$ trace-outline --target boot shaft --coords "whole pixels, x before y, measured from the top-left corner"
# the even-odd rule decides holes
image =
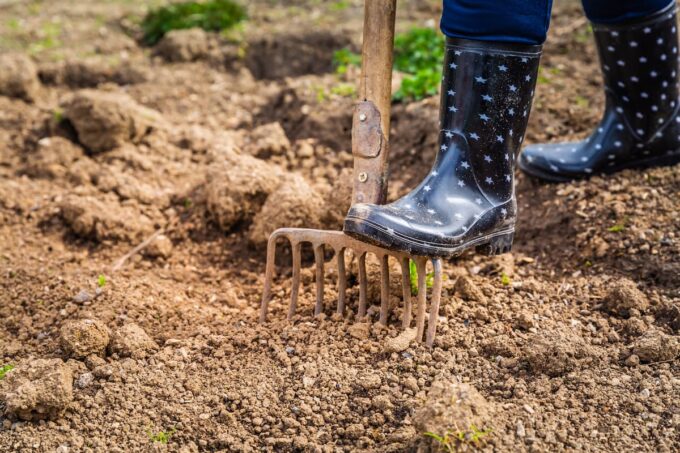
[[[678,37],[675,2],[666,8],[648,17],[630,23],[613,25],[593,25],[594,36],[600,59],[608,105],[622,115],[630,131],[642,141],[648,141],[675,116],[679,107],[678,100],[680,93],[678,85]]]

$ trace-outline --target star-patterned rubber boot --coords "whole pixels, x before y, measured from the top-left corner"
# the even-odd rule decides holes
[[[642,168],[680,163],[680,110],[678,79],[678,42],[675,1],[668,7],[636,22],[612,26],[592,25],[600,58],[606,94],[606,106],[603,118],[591,136],[580,143],[542,144],[527,146],[519,156],[519,167],[528,174],[548,181],[559,182],[585,178],[594,174],[611,173],[628,168]]]
[[[343,226],[347,234],[389,249],[430,256],[455,256],[475,246],[478,252],[490,255],[508,252],[511,247],[515,227],[516,209],[513,174],[516,154],[524,137],[533,96],[540,56],[541,46],[494,43],[448,38],[441,92],[439,148],[433,167],[425,179],[407,195],[387,205],[356,204],[351,207]]]

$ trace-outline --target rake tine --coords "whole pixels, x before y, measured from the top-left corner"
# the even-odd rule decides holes
[[[337,253],[337,261],[338,283],[338,299],[337,314],[343,315],[345,310],[346,284],[345,264],[344,255],[344,248],[341,248]]]
[[[438,320],[440,302],[442,286],[442,266],[441,261],[439,258],[431,260],[434,268],[434,278],[432,292],[432,300],[430,308],[430,314],[428,323],[427,338],[426,342],[427,346],[431,348],[433,344]]]
[[[381,259],[381,301],[380,318],[379,320],[382,325],[386,325],[389,313],[389,270],[388,255],[384,254]]]
[[[412,315],[412,303],[411,296],[410,277],[409,258],[404,257],[401,261],[402,279],[402,286],[404,306],[404,311],[402,324],[402,328],[407,328],[410,326]]]
[[[319,245],[314,247],[314,254],[316,265],[316,303],[314,313],[314,317],[321,313],[323,309],[324,287],[324,248],[323,243]]]
[[[362,318],[366,315],[367,307],[367,285],[366,260],[366,253],[362,253],[359,257],[358,263],[359,271],[360,295],[359,300],[358,317]]]
[[[276,242],[279,236],[272,234],[268,240],[267,251],[267,255],[265,275],[265,279],[263,295],[262,299],[259,323],[265,323],[268,309],[268,305],[271,297],[271,286],[272,286],[275,269],[275,264]]]
[[[425,281],[426,273],[426,259],[418,256],[415,260],[417,269],[418,279],[418,295],[416,323],[417,332],[416,335],[417,342],[422,342],[424,329],[426,302],[426,279]]]
[[[301,243],[298,242],[293,245],[292,249],[293,273],[292,280],[291,299],[288,316],[289,321],[295,314],[296,310],[300,284],[301,253]]]

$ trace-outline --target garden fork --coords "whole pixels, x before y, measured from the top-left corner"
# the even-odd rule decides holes
[[[345,250],[353,250],[358,257],[359,283],[359,296],[358,319],[364,318],[367,311],[367,286],[366,257],[369,253],[375,255],[381,263],[381,301],[379,322],[385,326],[389,316],[389,256],[396,258],[401,266],[404,309],[402,328],[410,327],[412,320],[410,273],[410,259],[416,264],[418,290],[416,320],[416,339],[422,342],[425,325],[427,285],[425,276],[427,261],[431,259],[434,272],[426,343],[431,347],[435,337],[442,286],[442,266],[439,257],[413,256],[406,253],[392,251],[354,239],[343,232],[300,228],[282,228],[273,232],[268,241],[264,289],[261,306],[260,322],[265,323],[275,270],[276,243],[281,238],[288,239],[292,248],[292,287],[288,318],[292,318],[296,310],[300,284],[301,248],[303,243],[311,243],[316,265],[316,303],[314,311],[315,316],[322,312],[324,299],[324,263],[326,246],[333,249],[337,263],[338,276],[337,283],[338,293],[337,314],[345,315],[347,278],[345,268]],[[352,133],[352,150],[354,159],[352,203],[365,203],[384,204],[387,192],[387,161],[390,125],[391,87],[396,0],[366,0],[364,8],[364,16],[361,75],[359,90],[359,100],[354,109]]]

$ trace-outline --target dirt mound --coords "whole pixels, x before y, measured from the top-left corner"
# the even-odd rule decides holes
[[[0,66],[2,70],[0,73],[0,95],[22,99],[26,101],[33,101],[37,100],[40,88],[40,84],[36,67],[32,60],[27,56],[23,54],[8,53],[4,54],[0,54]]]
[[[97,320],[89,319],[80,320],[67,322],[62,328],[60,332],[60,340],[62,348],[67,355],[76,358],[84,358],[90,355],[104,355],[109,342],[109,331],[105,324]]]
[[[649,302],[645,294],[638,289],[635,283],[628,279],[622,279],[611,283],[611,288],[603,301],[605,308],[611,313],[626,317],[630,316],[631,309],[638,313],[647,311],[649,306]]]
[[[591,358],[592,352],[586,343],[579,335],[572,331],[564,329],[562,330],[544,331],[531,337],[524,348],[524,353],[530,370],[535,373],[542,373],[552,377],[561,376],[583,366],[586,359]]]
[[[288,152],[291,148],[291,144],[284,130],[278,122],[274,122],[256,127],[246,136],[244,146],[244,151],[261,159],[268,159],[274,156],[279,156]]]
[[[31,420],[54,419],[63,413],[73,398],[72,384],[73,380],[73,374],[71,368],[59,359],[33,359],[18,366],[7,375],[2,384],[4,390],[5,412],[6,416],[23,420]]]
[[[116,196],[90,196],[68,195],[59,205],[61,217],[76,235],[101,241],[108,240],[135,240],[150,234],[153,230],[153,223],[148,217],[144,215],[132,204],[121,205]]]
[[[115,62],[101,58],[90,58],[85,60],[74,60],[56,63],[52,62],[43,64],[39,68],[39,76],[42,82],[49,85],[64,85],[74,88],[94,88],[101,84],[110,83],[121,85],[127,85],[145,82],[151,77],[150,69],[145,61],[141,61],[137,59],[133,61]]]
[[[78,141],[86,148],[93,153],[107,151],[129,142],[138,142],[154,128],[163,127],[163,119],[159,113],[140,105],[126,94],[91,90],[81,90],[63,103],[64,116],[74,127],[78,135]]]
[[[65,178],[72,170],[72,166],[77,160],[86,159],[84,151],[81,147],[62,137],[56,136],[51,137],[46,137],[38,141],[35,152],[28,154],[25,159],[25,165],[22,171],[29,176],[39,178]]]
[[[637,356],[641,362],[645,363],[672,360],[680,356],[680,341],[677,336],[669,335],[656,330],[650,330],[636,340],[632,345],[632,353]]]

